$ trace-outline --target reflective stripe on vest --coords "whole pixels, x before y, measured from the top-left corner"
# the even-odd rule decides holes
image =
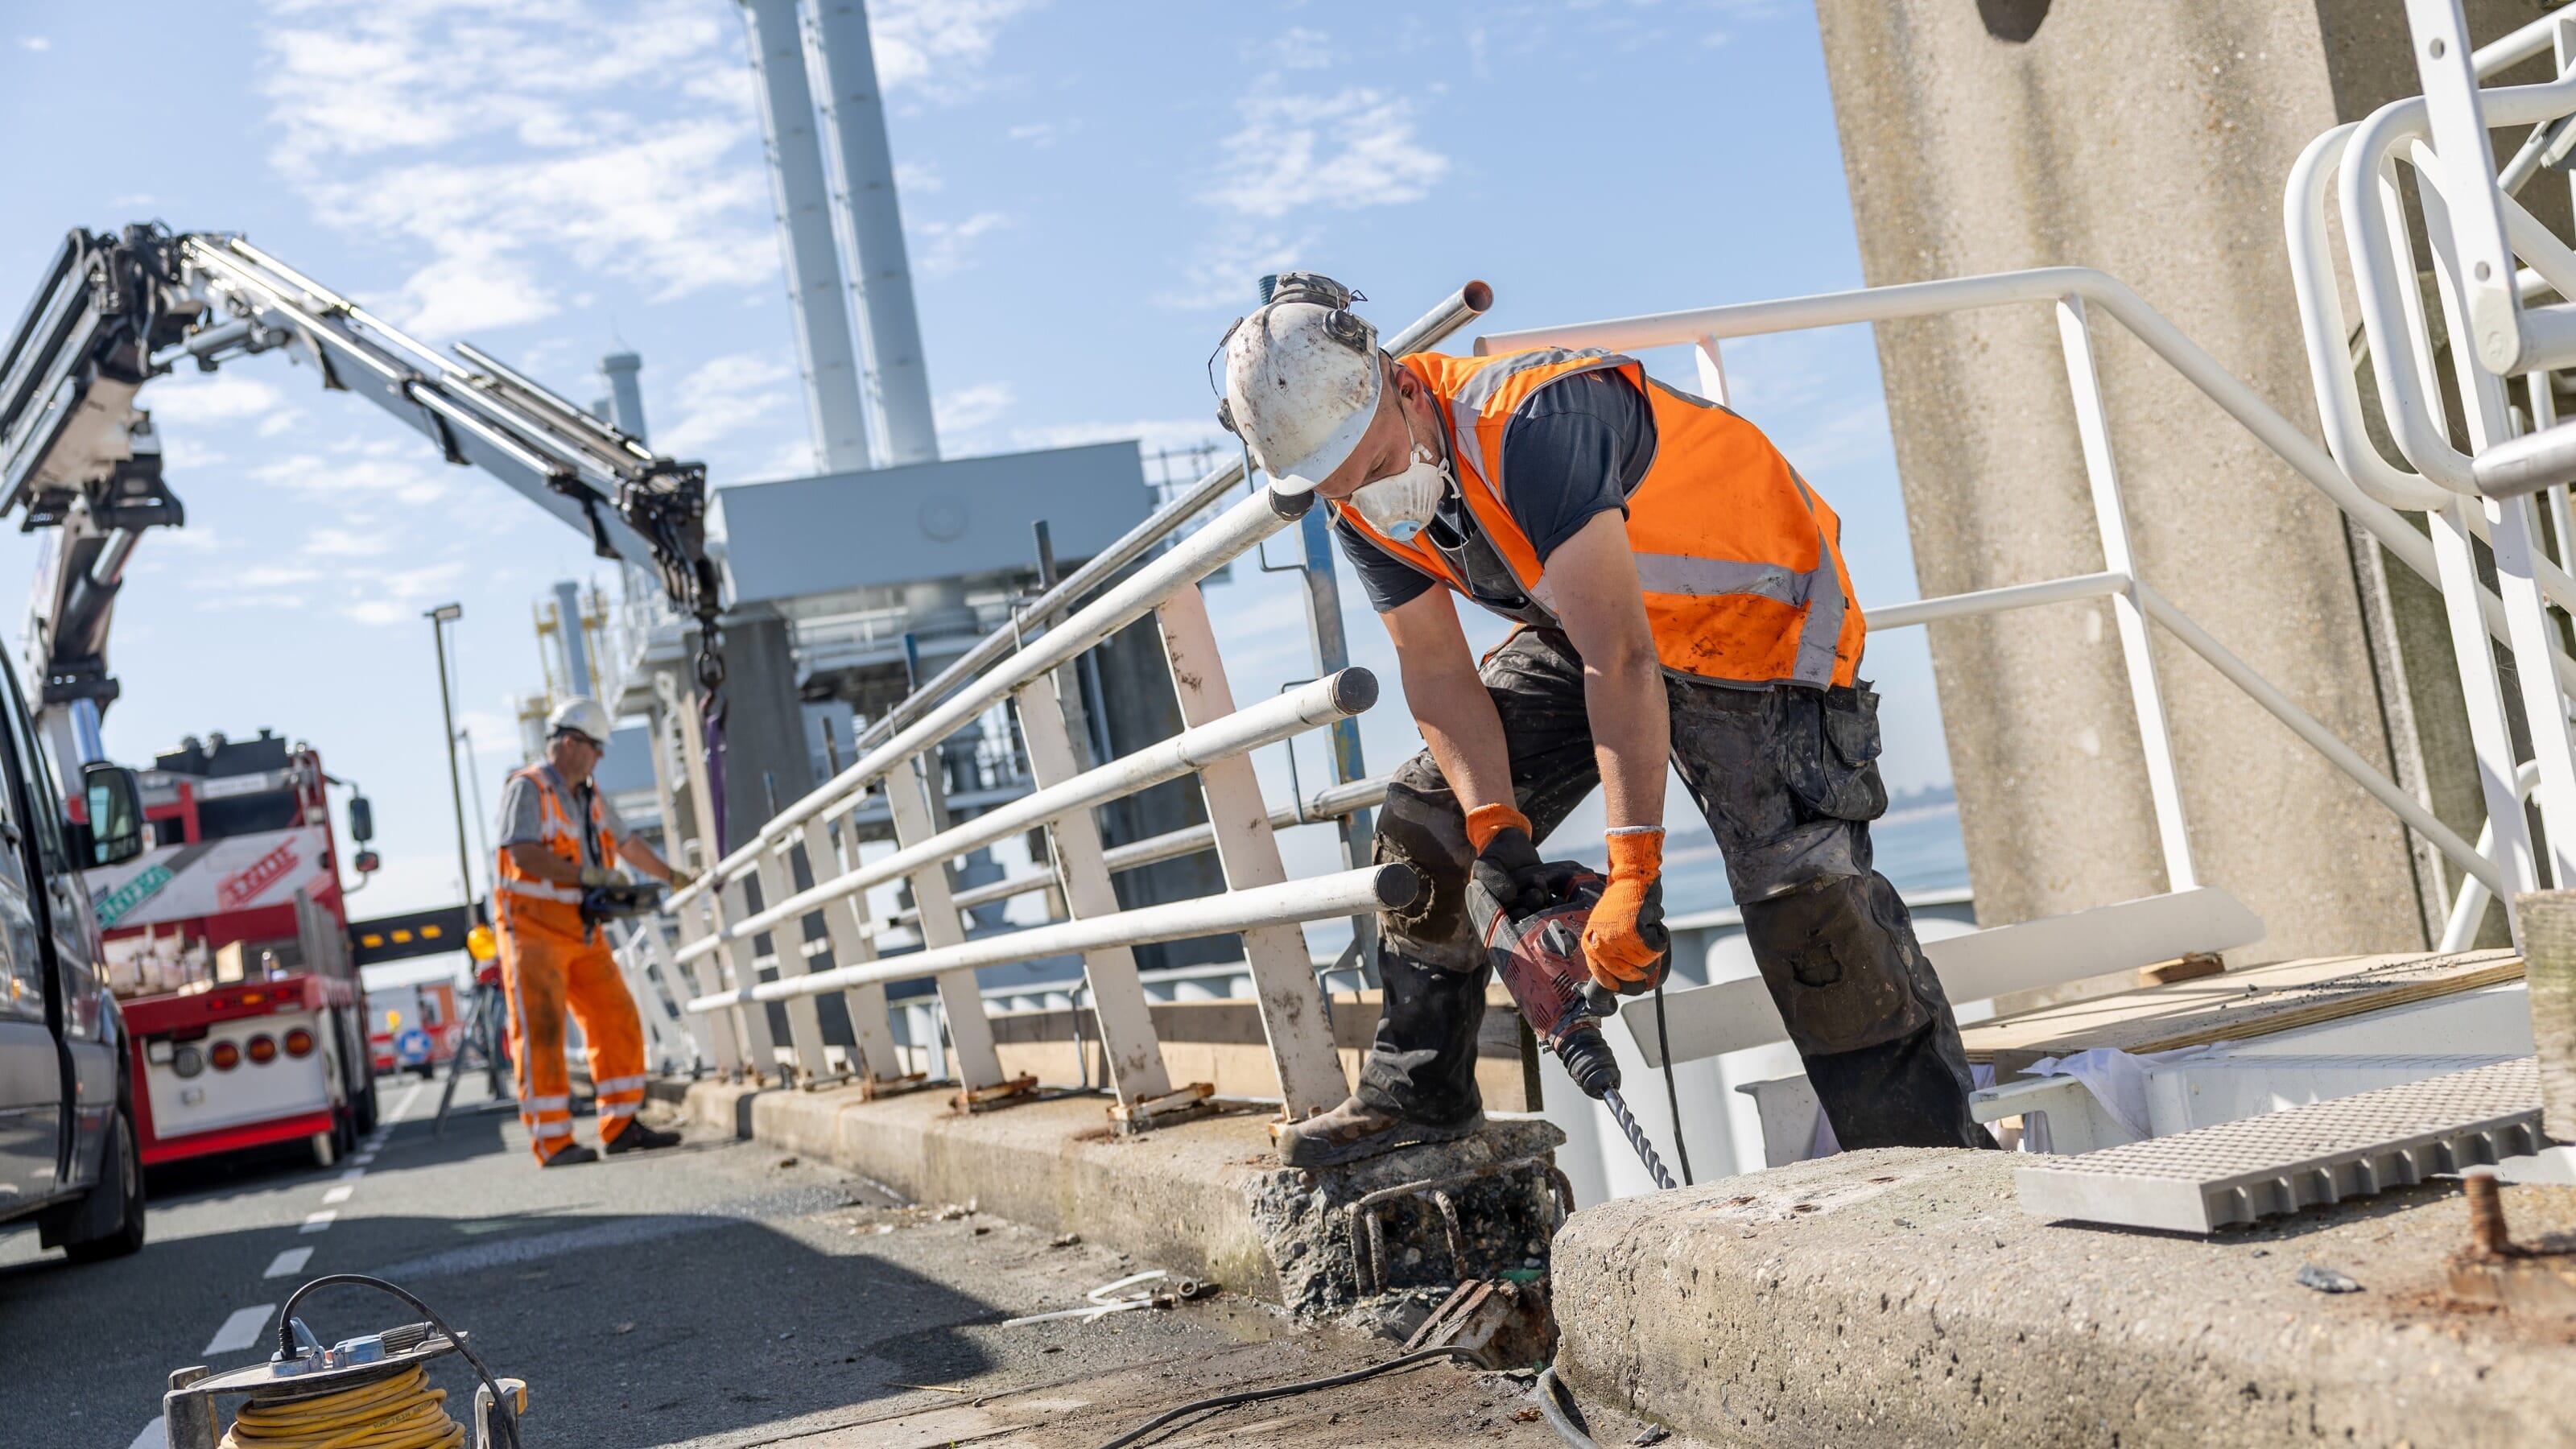
[[[543,880],[521,868],[506,845],[498,850],[494,883],[496,891],[518,897],[534,908],[529,923],[548,925],[566,935],[583,935],[578,909],[584,894],[580,886]],[[539,764],[517,771],[512,778],[525,778],[537,789],[540,805],[540,840],[552,855],[572,865],[582,864],[581,837],[558,790],[552,769]],[[615,858],[616,845],[598,811],[595,787],[587,825],[596,829],[599,860],[604,864]]]
[[[1536,604],[1553,616],[1552,590],[1533,546],[1504,501],[1502,442],[1510,422],[1541,387],[1581,374],[1615,370],[1645,396],[1656,428],[1654,458],[1628,499],[1627,531],[1660,663],[1674,675],[1733,684],[1794,683],[1817,688],[1852,682],[1867,633],[1838,548],[1839,519],[1753,425],[1727,410],[1648,379],[1634,359],[1595,350],[1543,349],[1488,359],[1415,354],[1399,359],[1439,400],[1462,499],[1478,531]],[[1425,535],[1402,545],[1380,534],[1350,509],[1334,504],[1335,515],[1390,555],[1460,592],[1472,594]]]

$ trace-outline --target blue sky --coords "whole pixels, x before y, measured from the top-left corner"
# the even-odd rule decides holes
[[[1598,0],[1548,4],[1074,3],[1070,0],[877,0],[872,11],[944,449],[953,456],[1134,436],[1150,449],[1215,439],[1204,361],[1260,272],[1298,265],[1356,284],[1390,330],[1470,276],[1495,284],[1494,330],[1857,286],[1860,271],[1812,12],[1763,0]],[[435,343],[469,338],[586,402],[603,351],[637,349],[656,447],[707,462],[718,485],[810,472],[809,445],[740,23],[732,0],[401,0],[85,5],[18,0],[0,21],[0,309],[14,313],[65,229],[158,217],[179,229],[234,230]],[[139,761],[188,732],[277,730],[308,739],[375,797],[387,872],[355,904],[393,910],[454,898],[454,861],[425,608],[461,600],[460,691],[488,798],[515,756],[508,701],[540,682],[529,611],[554,578],[604,576],[582,539],[477,472],[443,466],[415,433],[272,355],[148,387],[189,525],[140,549],[110,649],[126,693],[106,722],[112,752]],[[1839,508],[1864,603],[1915,595],[1874,355],[1866,330],[1845,329],[1730,348],[1735,398]],[[1310,672],[1289,581],[1242,569],[1210,595],[1242,699]],[[1895,788],[1948,779],[1920,633],[1874,641]],[[1377,769],[1418,744],[1393,689],[1365,730]],[[1356,656],[1394,683],[1385,638],[1346,587]],[[35,542],[0,543],[0,599],[25,598]],[[1687,384],[1687,356],[1649,357],[1650,366]],[[1285,794],[1276,749],[1263,772]]]

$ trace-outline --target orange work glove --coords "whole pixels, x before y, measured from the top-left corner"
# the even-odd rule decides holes
[[[1605,837],[1612,869],[1609,883],[1589,919],[1582,942],[1590,974],[1605,988],[1624,995],[1643,995],[1663,979],[1669,960],[1669,933],[1663,922],[1660,876],[1664,831],[1659,827],[1614,830]]]

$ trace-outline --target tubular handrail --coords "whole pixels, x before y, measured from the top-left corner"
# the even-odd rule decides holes
[[[781,811],[754,836],[708,869],[689,889],[673,893],[668,904],[675,909],[755,869],[761,851],[786,847],[804,823],[865,789],[896,760],[917,752],[924,717],[954,718],[959,724],[1061,659],[1033,668],[1026,661],[1033,646],[1029,630],[1048,625],[1246,480],[1241,458],[1214,469],[1017,612],[1014,627],[985,636],[933,678],[896,703],[853,742],[862,758]],[[1383,344],[1397,353],[1425,348],[1449,336],[1492,307],[1492,288],[1472,280]],[[976,676],[1008,656],[1014,664],[1000,676],[976,680]],[[979,700],[973,710],[957,710],[958,699]],[[1133,620],[1131,614],[1099,637]]]
[[[1377,684],[1368,670],[1352,668],[1283,693],[993,809],[903,849],[830,878],[718,929],[681,948],[675,956],[683,965],[710,954],[724,945],[761,934],[824,906],[1038,826],[1197,770],[1211,763],[1366,710],[1377,699]]]
[[[1421,885],[1411,866],[1387,862],[1320,877],[1300,879],[1016,931],[954,945],[696,996],[685,1005],[693,1013],[959,972],[1056,955],[1234,932],[1325,917],[1367,913],[1410,905]]]
[[[2050,267],[1687,310],[1479,336],[1474,347],[1479,355],[1551,347],[1627,350],[1938,315],[1947,312],[2053,301],[2071,294],[2098,305],[2371,534],[2398,561],[2437,588],[2443,586],[2433,544],[2393,509],[2359,489],[2334,458],[2126,285],[2092,267]],[[2501,602],[2493,590],[2480,589],[2480,606],[2492,638],[2511,643]],[[2576,694],[2576,662],[2561,652],[2555,661],[2562,686]],[[2576,580],[2569,580],[2570,600],[2576,600]]]
[[[1506,332],[1477,338],[1479,356],[1553,346],[1628,351],[1670,345],[1708,346],[1721,339],[2071,298],[2098,305],[2436,588],[2442,583],[2432,544],[2394,509],[2362,490],[2329,454],[2124,284],[2093,268],[2052,267]],[[2128,595],[2139,608],[2474,877],[2496,889],[2503,877],[2493,862],[2154,590],[2128,573],[2112,570],[1863,611],[1876,628],[1897,627],[2089,597]],[[2501,599],[2481,588],[2481,613],[2493,637],[2510,642]],[[2576,663],[2553,650],[2562,687],[2576,689]]]

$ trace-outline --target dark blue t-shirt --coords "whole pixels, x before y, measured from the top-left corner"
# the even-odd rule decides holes
[[[1548,384],[1530,397],[1504,430],[1502,475],[1504,502],[1542,563],[1598,514],[1624,509],[1624,499],[1641,481],[1654,452],[1655,433],[1649,404],[1621,373],[1604,370],[1577,374]],[[1367,540],[1346,522],[1337,520],[1333,530],[1377,612],[1387,613],[1420,596],[1435,580]],[[1444,499],[1424,536],[1448,553],[1473,534],[1472,518],[1455,492]],[[1475,599],[1509,615],[1529,605],[1505,570],[1471,570]]]

